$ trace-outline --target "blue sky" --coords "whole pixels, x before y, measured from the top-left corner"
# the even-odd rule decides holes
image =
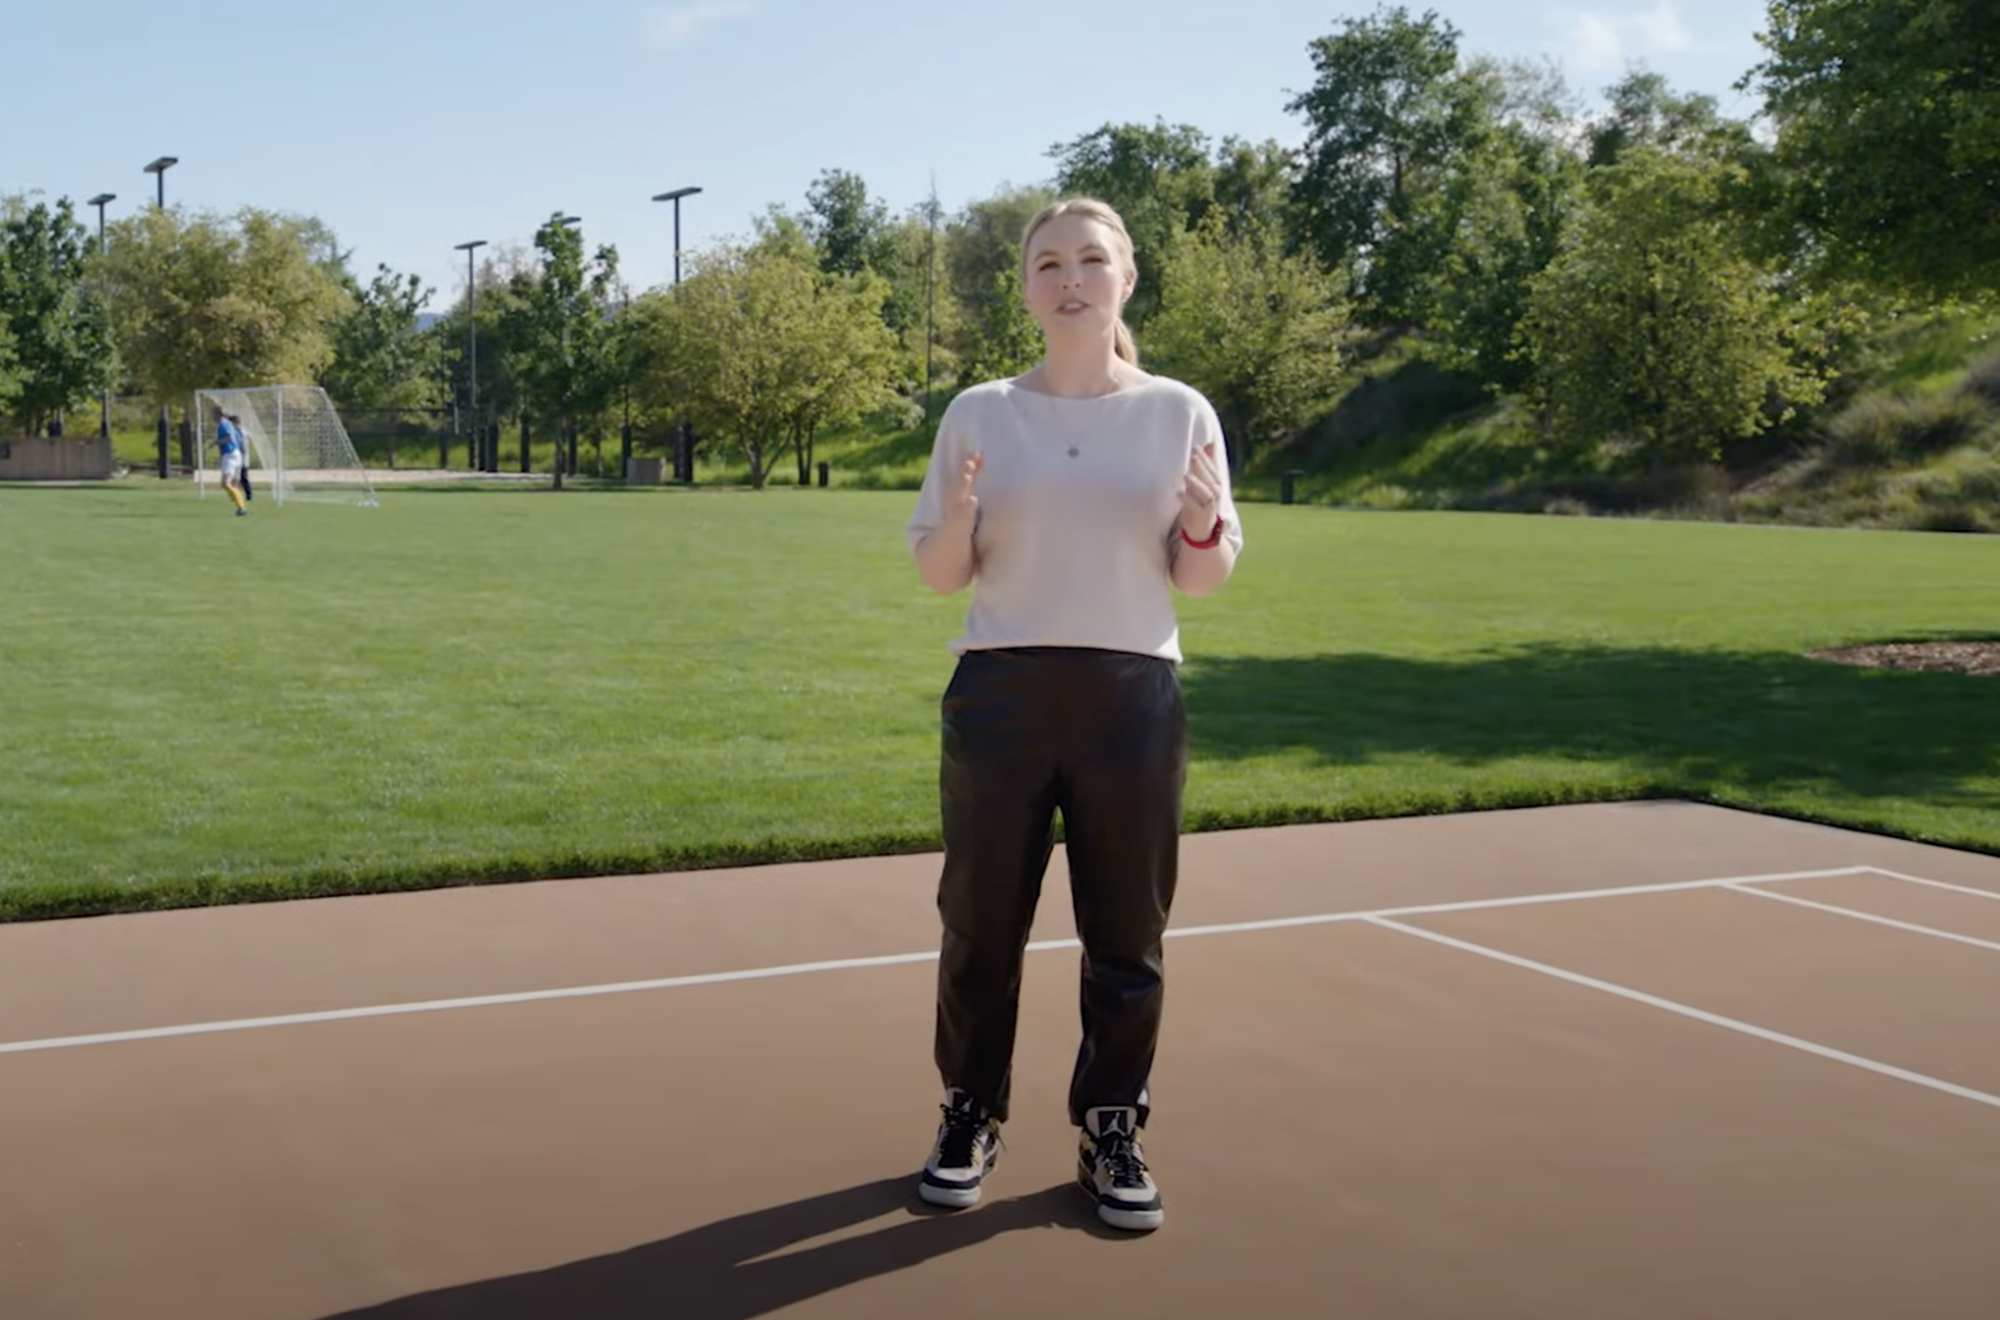
[[[1308,44],[1369,4],[1258,0],[1176,6],[1157,0],[1016,0],[1004,5],[886,0],[354,0],[311,6],[228,0],[6,0],[9,114],[0,132],[0,190],[84,199],[109,190],[113,217],[151,203],[156,183],[141,167],[162,154],[181,160],[165,177],[168,203],[224,212],[246,204],[316,215],[329,224],[365,279],[379,261],[433,283],[440,308],[463,286],[462,240],[528,246],[537,225],[558,209],[580,216],[587,245],[616,244],[626,278],[641,289],[672,278],[671,207],[648,200],[666,189],[698,184],[705,192],[682,202],[683,248],[742,233],[772,202],[797,207],[822,168],[851,169],[898,212],[936,188],[946,208],[1050,174],[1049,148],[1113,121],[1189,123],[1211,135],[1299,142],[1303,124],[1284,104],[1313,81]],[[1753,109],[1730,85],[1757,60],[1763,0],[1438,0],[1426,6],[1458,26],[1467,53],[1556,59],[1573,89],[1590,99],[1635,64],[1665,74],[1677,88],[1712,92],[1735,114]]]

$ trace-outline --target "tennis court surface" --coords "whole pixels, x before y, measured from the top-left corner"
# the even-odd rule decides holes
[[[930,1062],[936,859],[927,856],[499,887],[0,927],[0,1315],[9,1320],[306,1320],[971,1317],[1355,1317],[1367,1320],[1995,1320],[2000,1289],[2000,860],[1683,803],[1584,806],[1188,837],[1148,1151],[1167,1203],[1167,1225],[1149,1236],[1103,1228],[1071,1180],[1075,1143],[1062,1109],[1076,1038],[1076,964],[1062,854],[1052,864],[1027,969],[1012,1123],[983,1205],[957,1213],[923,1207],[914,1193],[941,1099]]]

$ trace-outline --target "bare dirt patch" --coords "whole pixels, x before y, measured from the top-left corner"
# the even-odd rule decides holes
[[[1985,641],[1896,642],[1824,649],[1808,653],[1814,658],[1859,666],[1920,671],[1949,672],[1978,676],[2000,676],[2000,640]]]

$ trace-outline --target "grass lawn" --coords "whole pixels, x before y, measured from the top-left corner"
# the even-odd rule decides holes
[[[1,622],[0,918],[935,846],[936,709],[965,602],[921,588],[901,543],[912,494],[850,490],[380,491],[380,508],[257,503],[239,520],[220,497],[140,477],[95,489],[0,488],[7,596]],[[2000,853],[2000,690],[1991,679],[1862,670],[1805,659],[1814,646],[1918,636],[2000,634],[2000,544],[1983,537],[1675,523],[1248,506],[1248,554],[1220,595],[1183,604],[1194,749],[1189,828],[1669,794],[1775,811]]]

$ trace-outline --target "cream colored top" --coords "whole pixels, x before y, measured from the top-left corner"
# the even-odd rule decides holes
[[[1004,380],[983,383],[956,396],[944,413],[906,539],[911,551],[940,523],[949,491],[971,453],[983,452],[984,464],[976,480],[975,573],[964,633],[950,644],[952,652],[1015,646],[1096,647],[1182,660],[1170,574],[1175,555],[1188,550],[1179,536],[1180,484],[1197,449],[1213,442],[1224,485],[1219,508],[1227,538],[1239,552],[1244,541],[1228,483],[1227,451],[1218,417],[1206,397],[1182,382],[1151,376],[1109,395],[1081,398],[1047,395]]]

